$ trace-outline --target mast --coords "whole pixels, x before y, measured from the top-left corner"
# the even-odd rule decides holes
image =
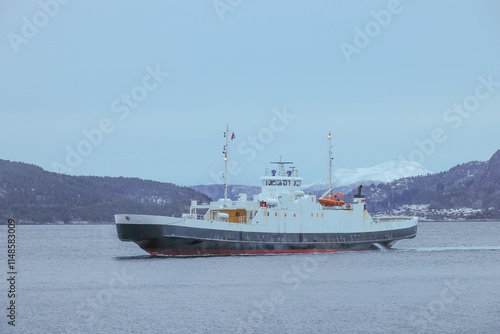
[[[331,131],[330,131],[328,136],[329,154],[329,187],[327,191],[320,197],[323,198],[324,198],[329,195],[333,192],[332,183],[332,159],[333,161],[332,152],[331,135]]]
[[[332,188],[332,159],[333,161],[332,154],[331,136],[331,131],[330,131],[328,136],[329,150],[329,190],[333,189]]]
[[[224,134],[224,135],[226,139],[226,143],[224,147],[223,153],[224,153],[225,168],[224,177],[224,206],[226,206],[227,199],[228,183],[228,172],[227,174],[228,166],[229,147],[230,141],[229,125],[226,123],[226,130]]]

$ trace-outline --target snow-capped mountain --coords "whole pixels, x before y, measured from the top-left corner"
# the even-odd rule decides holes
[[[341,192],[349,192],[360,184],[366,185],[383,183],[406,177],[422,175],[425,175],[431,172],[423,166],[413,162],[396,160],[384,163],[372,167],[364,168],[340,169],[335,170],[333,177],[333,185],[335,190]],[[190,187],[216,200],[223,197],[224,192],[223,185],[216,184],[204,185]],[[240,185],[230,185],[229,190],[229,198],[235,200],[240,192],[248,194],[250,199],[256,194],[260,192],[260,186]],[[303,185],[302,189],[306,192],[311,193],[320,194],[328,189],[328,175],[313,184]]]
[[[364,184],[371,183],[377,184],[387,182],[406,177],[425,175],[432,172],[420,164],[413,162],[401,160],[396,160],[379,164],[372,167],[362,168],[338,169],[334,171],[332,183],[334,188],[342,188],[354,186],[364,183]],[[314,192],[325,190],[328,188],[328,176],[326,176],[318,181],[304,186],[305,191]]]
[[[392,215],[406,215],[423,217],[428,220],[449,220],[466,219],[470,220],[485,219],[498,219],[500,215],[500,151],[498,149],[488,161],[473,161],[461,164],[439,173],[395,180],[389,183],[383,183],[376,185],[368,185],[362,189],[366,197],[367,209],[372,213],[380,213]],[[345,194],[345,198],[353,198],[355,191]]]

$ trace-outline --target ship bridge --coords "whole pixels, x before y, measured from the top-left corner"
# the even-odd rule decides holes
[[[281,195],[288,194],[304,194],[301,190],[302,178],[298,176],[298,170],[291,166],[287,171],[284,165],[294,164],[291,162],[285,162],[280,160],[279,162],[270,162],[274,164],[278,164],[278,169],[273,169],[270,171],[266,169],[265,175],[260,178],[262,186],[262,191],[257,197],[258,200],[278,199]]]

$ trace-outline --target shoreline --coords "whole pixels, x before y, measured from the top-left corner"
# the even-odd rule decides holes
[[[23,225],[29,226],[38,225],[64,226],[89,226],[110,225],[115,225],[115,222],[84,222],[78,221],[67,223],[54,223],[32,222],[20,222],[16,220],[16,226]],[[427,223],[432,222],[436,223],[447,222],[500,222],[500,217],[495,219],[470,219],[448,220],[429,220],[419,219],[419,223],[423,222]],[[6,219],[4,223],[3,219],[0,225],[7,226],[8,224]]]

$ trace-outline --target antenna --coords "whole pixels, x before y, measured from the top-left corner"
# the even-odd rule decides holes
[[[329,188],[321,197],[323,198],[327,196],[331,193],[333,192],[332,183],[332,163],[333,159],[332,154],[332,146],[331,141],[332,137],[331,135],[331,131],[330,131],[328,136],[328,140],[329,158]]]

